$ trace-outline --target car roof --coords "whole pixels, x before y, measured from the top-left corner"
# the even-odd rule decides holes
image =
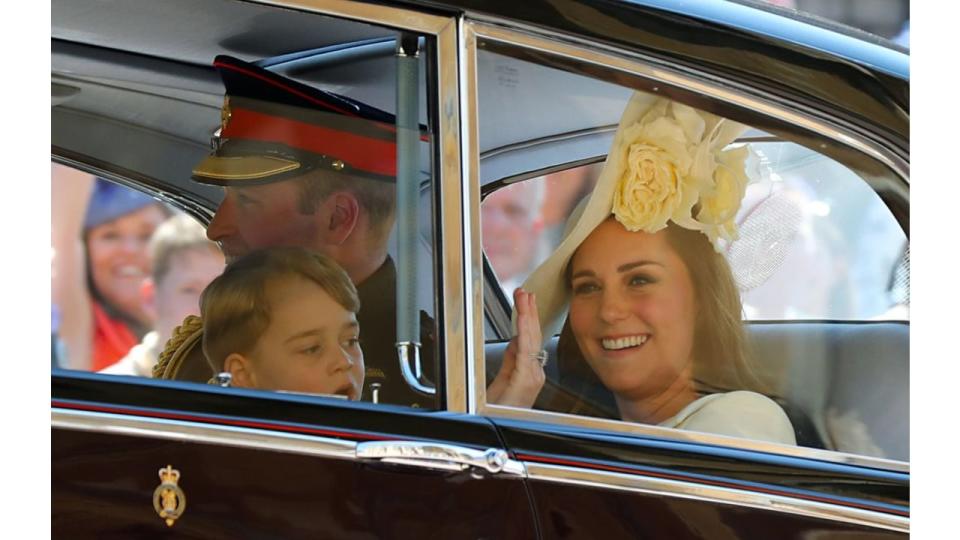
[[[182,187],[212,202],[219,199],[219,191],[197,187],[186,180],[191,166],[206,154],[209,138],[218,124],[223,85],[210,64],[216,54],[229,54],[268,65],[286,75],[355,98],[390,112],[395,109],[394,85],[381,83],[393,75],[393,31],[364,24],[340,24],[335,18],[306,17],[299,12],[268,5],[226,0],[168,0],[160,4],[147,0],[54,0],[52,4],[52,50],[53,92],[65,105],[54,108],[54,146],[79,151]],[[595,43],[614,45],[675,65],[742,79],[762,90],[835,112],[836,117],[881,129],[904,141],[909,141],[908,55],[853,32],[841,33],[805,18],[741,3],[691,2],[679,4],[662,0],[635,2],[571,0],[561,7],[542,0],[519,2],[459,0],[429,1],[401,2],[451,14],[466,13],[480,21],[501,17]],[[586,158],[603,153],[622,106],[613,89],[607,108],[579,118],[566,113],[539,115],[555,121],[538,127],[540,134],[523,125],[513,130],[483,130],[480,142],[481,155],[503,166],[485,166],[484,183],[518,168],[493,154],[517,142],[602,126],[608,128],[590,139],[568,143]],[[175,164],[162,155],[130,162],[109,147],[112,137],[87,137],[85,124],[93,117],[165,134],[166,155],[176,146]],[[544,164],[569,151],[561,144],[548,147],[538,160]],[[148,156],[151,142],[144,140],[137,153]],[[320,32],[316,21],[331,21]],[[481,79],[480,100],[487,94]]]

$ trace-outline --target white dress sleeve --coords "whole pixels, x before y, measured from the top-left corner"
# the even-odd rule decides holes
[[[792,425],[782,408],[776,402],[761,394],[748,391],[735,391],[726,393],[710,395],[693,402],[675,416],[659,425],[681,429],[791,445],[796,445],[795,433]]]

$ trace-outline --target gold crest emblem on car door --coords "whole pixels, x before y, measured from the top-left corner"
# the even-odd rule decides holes
[[[179,470],[173,469],[171,465],[167,465],[166,467],[159,470],[160,484],[155,490],[153,496],[153,501],[154,507],[160,517],[165,519],[167,525],[172,526],[177,519],[181,516],[186,506],[186,498],[184,493],[178,485],[180,474]]]

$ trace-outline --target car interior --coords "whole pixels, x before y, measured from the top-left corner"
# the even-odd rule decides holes
[[[190,181],[190,170],[209,152],[209,140],[218,126],[224,88],[210,64],[215,54],[235,54],[305,82],[348,95],[388,111],[395,110],[394,31],[320,16],[310,19],[297,12],[238,2],[213,2],[209,11],[195,14],[204,32],[178,26],[172,13],[193,9],[191,2],[172,0],[159,4],[143,0],[102,2],[56,0],[54,4],[52,59],[52,147],[61,161],[87,163],[104,175],[143,189],[208,223],[221,198],[220,190]],[[768,383],[794,423],[799,445],[909,462],[909,320],[763,320],[748,323],[748,336],[764,381]],[[481,193],[484,197],[506,181],[521,181],[553,169],[602,158],[608,148],[630,89],[577,77],[565,82],[547,81],[561,71],[523,72],[524,85],[518,85],[519,72],[510,62],[491,55],[479,55]],[[429,143],[423,143],[421,184],[418,307],[435,315],[435,201]],[[557,394],[570,394],[588,405],[578,413],[610,418],[617,414],[609,390],[577,369],[552,362],[547,367],[548,385],[534,408],[569,413],[551,408]],[[488,380],[496,374],[509,336],[509,305],[488,265],[485,275],[485,361]],[[509,96],[535,107],[545,107],[531,80],[543,76],[542,85],[566,87],[570,102],[550,103],[540,125],[512,121],[488,105]],[[426,100],[429,68],[425,54],[421,71],[421,122],[428,124]],[[586,94],[600,104],[581,116],[571,102]],[[557,336],[549,342],[549,357],[556,358]],[[483,125],[511,125],[516,129],[484,129]],[[185,375],[179,378],[200,382],[202,374]],[[906,204],[906,195],[886,194]],[[394,236],[390,253],[397,254]]]

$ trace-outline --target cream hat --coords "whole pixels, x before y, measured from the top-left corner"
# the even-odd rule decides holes
[[[595,228],[612,214],[629,230],[653,233],[664,228],[669,220],[685,228],[703,232],[718,251],[722,242],[734,241],[737,236],[735,218],[745,191],[748,179],[746,172],[747,147],[723,150],[748,127],[706,112],[650,94],[635,92],[629,101],[622,116],[609,153],[594,190],[577,207],[568,220],[563,239],[556,249],[525,281],[522,288],[535,294],[544,343],[561,330],[569,301],[569,293],[564,274],[567,264],[577,248]],[[515,329],[516,313],[514,309],[513,316]]]

